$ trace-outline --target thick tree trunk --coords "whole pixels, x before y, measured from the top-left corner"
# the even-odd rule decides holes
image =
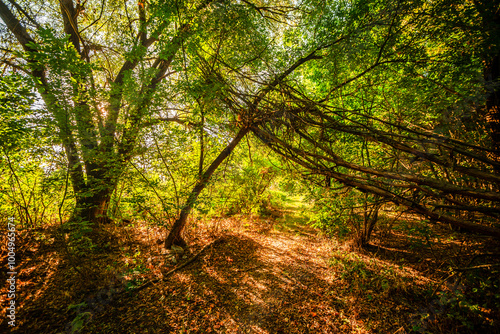
[[[112,192],[112,189],[105,189],[95,193],[93,196],[85,197],[80,194],[77,201],[72,217],[70,220],[76,223],[87,222],[90,226],[95,227],[109,223],[110,220],[107,213]],[[92,190],[88,191],[92,193]]]
[[[115,166],[106,168],[102,162],[99,168],[89,172],[94,176],[88,176],[87,183],[75,189],[77,199],[74,211],[71,219],[74,223],[87,222],[90,227],[97,227],[109,223],[108,210],[112,194],[116,186],[120,174],[120,168]]]
[[[89,221],[96,225],[106,224],[110,222],[107,212],[109,205],[110,200],[112,191],[111,189],[107,189],[97,193],[93,196],[89,202],[89,207],[87,213],[87,217]]]
[[[213,174],[220,165],[231,153],[245,135],[249,132],[249,127],[241,128],[237,134],[221,153],[217,157],[202,175],[192,190],[187,200],[182,208],[179,216],[174,223],[165,242],[165,246],[168,250],[173,245],[185,246],[187,244],[182,237],[182,233],[186,224],[188,216],[201,192],[205,187]]]

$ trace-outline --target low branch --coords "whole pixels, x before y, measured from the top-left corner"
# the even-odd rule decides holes
[[[252,130],[256,136],[275,152],[287,159],[294,162],[303,167],[318,174],[326,175],[345,185],[354,187],[362,191],[380,196],[396,204],[406,206],[412,211],[433,220],[452,225],[474,233],[479,233],[500,239],[500,228],[471,223],[433,210],[427,207],[427,203],[419,203],[411,197],[391,191],[391,184],[383,183],[384,179],[389,179],[409,181],[418,184],[424,184],[438,190],[453,193],[460,193],[464,195],[481,198],[485,197],[493,202],[500,202],[496,193],[490,192],[483,192],[478,190],[461,188],[450,184],[413,175],[406,175],[390,172],[378,171],[374,169],[345,162],[339,157],[333,157],[315,154],[307,150],[296,148],[265,130],[253,126]],[[333,163],[346,168],[349,170],[378,176],[381,180],[362,180],[354,175],[345,174],[328,167],[326,163]]]
[[[32,51],[30,52],[36,51],[28,44],[35,43],[34,39],[31,37],[25,28],[21,23],[4,3],[2,0],[0,0],[0,16],[8,28],[14,35],[21,45],[25,51]]]

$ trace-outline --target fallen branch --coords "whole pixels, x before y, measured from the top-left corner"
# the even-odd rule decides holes
[[[434,297],[438,290],[445,282],[456,274],[456,272],[452,272],[451,274],[439,282],[439,284],[437,285],[433,291],[433,292],[428,300],[430,300]]]
[[[256,265],[258,266],[249,267],[251,268],[241,269],[236,269],[236,272],[245,272],[257,269],[263,266],[264,265]]]
[[[478,258],[483,257],[500,257],[500,253],[485,253],[481,254],[475,254],[466,266],[467,267],[471,267],[472,263]]]
[[[223,236],[222,236],[208,244],[204,246],[201,250],[188,260],[185,262],[175,267],[163,275],[163,276],[164,277],[151,280],[145,283],[140,286],[128,291],[134,291],[134,292],[142,290],[145,288],[150,286],[160,281],[164,281],[168,276],[192,263],[201,253],[218,242],[222,240]]]
[[[488,269],[493,267],[497,267],[500,266],[500,264],[486,264],[482,265],[479,265],[470,267],[460,268],[453,268],[453,270],[460,271],[464,271],[478,269]]]

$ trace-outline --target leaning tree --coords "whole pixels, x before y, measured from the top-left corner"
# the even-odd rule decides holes
[[[451,3],[443,1],[430,4],[416,1],[400,1],[393,4],[359,2],[358,13],[364,13],[355,20],[352,34],[319,59],[310,62],[297,79],[281,83],[276,89],[275,111],[268,121],[252,126],[252,131],[274,151],[301,167],[311,177],[333,179],[344,185],[375,195],[380,201],[393,202],[431,220],[445,223],[458,228],[499,238],[500,190],[498,135],[498,61],[499,47],[498,2]],[[360,30],[359,18],[368,16],[377,17],[371,26]],[[368,242],[372,227],[367,227],[360,243]]]
[[[110,198],[127,165],[137,153],[141,137],[153,125],[170,121],[183,122],[174,112],[186,104],[186,86],[181,86],[182,79],[193,66],[186,63],[186,54],[196,54],[196,48],[214,38],[224,39],[233,48],[232,53],[245,47],[247,52],[241,59],[251,57],[249,45],[242,46],[238,39],[251,43],[265,45],[264,30],[255,18],[265,21],[275,14],[261,16],[257,7],[250,3],[235,1],[198,1],[152,2],[78,1],[66,0],[42,2],[43,1],[0,1],[0,16],[4,25],[0,26],[2,37],[2,65],[5,72],[18,72],[32,79],[43,102],[37,107],[44,111],[44,119],[57,129],[53,144],[62,146],[67,160],[67,168],[77,205],[71,220],[78,222],[85,221],[93,225],[101,221],[107,221],[107,211]],[[210,88],[210,82],[198,86],[202,91]]]
[[[398,204],[422,216],[470,231],[500,237],[500,231],[496,224],[499,214],[499,183],[495,120],[497,80],[491,74],[499,50],[491,36],[498,26],[485,23],[496,7],[482,3],[451,4],[445,1],[432,4],[410,1],[381,4],[369,1],[359,1],[348,5],[338,2],[317,4],[312,1],[302,13],[300,24],[286,25],[279,44],[273,45],[276,62],[267,61],[268,71],[256,74],[249,65],[237,68],[220,59],[220,66],[206,71],[205,76],[225,89],[220,91],[217,97],[239,120],[240,132],[210,167],[195,186],[166,242],[167,247],[179,240],[188,213],[213,171],[249,130],[274,151],[302,168],[309,176],[329,179],[374,195],[382,201]],[[362,243],[368,242],[372,227],[367,227]],[[286,55],[289,59],[286,66],[280,60]]]

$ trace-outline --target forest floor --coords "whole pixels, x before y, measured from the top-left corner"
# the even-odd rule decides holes
[[[245,217],[220,218],[193,223],[185,235],[190,244],[189,252],[179,257],[177,266],[169,260],[158,241],[164,238],[164,232],[159,228],[133,224],[109,227],[107,245],[76,257],[68,257],[63,236],[57,227],[21,232],[16,243],[18,260],[16,327],[10,329],[12,333],[392,333],[500,333],[500,312],[493,305],[499,305],[498,270],[500,244],[492,239],[452,232],[438,225],[432,225],[432,231],[419,232],[418,225],[408,217],[397,231],[385,232],[383,226],[377,232],[370,248],[359,252],[309,226],[293,212],[283,212],[280,217],[269,219]],[[6,287],[1,287],[2,306],[6,305]],[[4,312],[2,328],[8,327]],[[2,261],[7,253],[2,247]],[[191,259],[190,264],[179,267]]]

